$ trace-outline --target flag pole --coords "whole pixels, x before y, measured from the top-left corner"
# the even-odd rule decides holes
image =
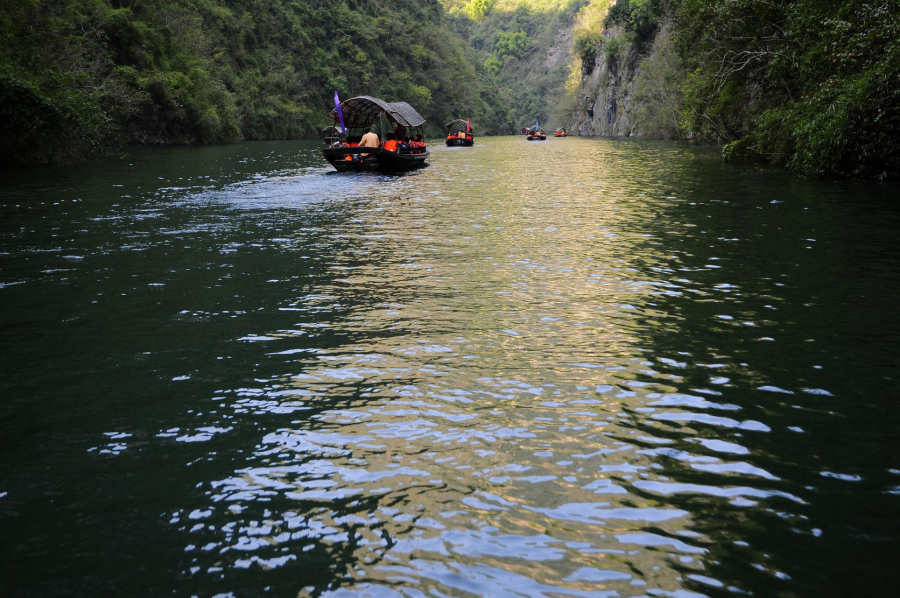
[[[334,94],[334,100],[336,109],[339,119],[343,136],[346,137],[346,129],[343,116],[340,102],[336,88]]]

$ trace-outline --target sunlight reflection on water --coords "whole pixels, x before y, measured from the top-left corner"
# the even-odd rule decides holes
[[[706,555],[711,538],[691,530],[691,511],[666,505],[666,497],[678,494],[714,496],[742,509],[804,502],[775,486],[780,479],[734,455],[753,455],[741,444],[697,435],[720,435],[722,429],[771,432],[764,423],[712,415],[716,410],[741,411],[740,405],[715,402],[691,393],[684,380],[691,354],[658,355],[648,335],[678,330],[677,319],[657,303],[674,293],[712,294],[713,285],[685,280],[675,271],[708,271],[710,267],[683,269],[677,248],[664,253],[658,235],[682,228],[678,221],[659,221],[672,195],[646,180],[671,169],[662,151],[625,163],[614,144],[592,146],[587,156],[567,147],[511,147],[482,161],[473,154],[437,152],[431,169],[403,177],[338,177],[313,173],[282,181],[254,183],[200,197],[243,211],[346,202],[344,220],[311,248],[305,236],[280,242],[280,251],[317,252],[335,274],[330,283],[282,301],[297,322],[289,329],[260,329],[237,340],[266,342],[258,355],[282,359],[256,387],[226,391],[222,407],[239,426],[265,417],[266,428],[244,466],[225,479],[209,481],[209,503],[194,506],[215,514],[216,526],[184,525],[194,568],[287,567],[307,551],[330,553],[349,577],[344,592],[419,596],[434,590],[491,596],[612,595],[642,591],[677,592],[686,572],[704,573],[703,561],[677,555]],[[720,478],[706,485],[673,481],[672,460]],[[682,360],[677,375],[657,366]],[[659,431],[669,438],[648,438],[648,431]]]
[[[895,496],[897,479],[880,460],[847,461],[815,434],[850,416],[837,401],[866,385],[831,373],[843,343],[822,333],[820,322],[840,320],[842,298],[827,302],[821,289],[803,286],[818,264],[803,257],[814,237],[821,248],[836,234],[801,219],[807,201],[792,179],[729,169],[708,153],[676,144],[567,139],[531,145],[519,138],[486,139],[470,149],[435,148],[429,168],[401,176],[331,174],[310,148],[307,163],[225,180],[212,174],[176,177],[135,193],[141,201],[74,210],[76,226],[89,226],[103,241],[32,239],[22,230],[5,233],[39,264],[5,270],[0,292],[57,283],[77,290],[74,322],[107,318],[132,336],[84,329],[81,369],[112,356],[127,369],[102,375],[109,388],[132,389],[121,398],[105,397],[99,411],[107,428],[83,430],[92,469],[147,463],[136,488],[159,483],[168,490],[141,510],[163,515],[156,549],[172,558],[185,591],[351,596],[689,596],[720,590],[761,594],[791,590],[798,571],[790,551],[820,537],[828,523],[820,486],[878,480],[876,493]],[[37,318],[24,301],[8,317]],[[788,244],[778,227],[787,218],[796,228]]]

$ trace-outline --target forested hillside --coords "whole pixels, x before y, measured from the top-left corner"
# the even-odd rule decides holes
[[[571,90],[580,100],[580,112],[599,125],[625,123],[616,133],[708,139],[723,142],[725,158],[767,161],[811,176],[900,178],[900,2],[880,0],[622,0],[593,0],[581,13],[575,34],[576,70],[581,80]]]
[[[323,126],[334,88],[344,97],[367,94],[393,101],[406,100],[424,114],[436,133],[450,117],[471,117],[483,133],[511,131],[515,124],[492,76],[453,30],[442,6],[435,0],[7,0],[0,4],[0,160],[4,163],[39,163],[69,161],[124,143],[213,143],[247,139],[280,139],[315,136]]]
[[[563,125],[570,117],[575,104],[564,88],[572,60],[572,29],[579,10],[587,4],[586,0],[442,0],[453,18],[456,30],[472,47],[488,72],[494,76],[519,126],[540,122],[545,128]]]
[[[377,0],[2,0],[0,10],[0,163],[54,163],[80,159],[126,143],[215,143],[246,139],[281,139],[317,136],[336,88],[344,98],[364,94],[409,102],[427,117],[433,135],[452,117],[471,118],[478,134],[512,133],[538,119],[547,128],[567,125],[583,134],[635,135],[720,141],[726,158],[768,161],[810,176],[900,177],[900,2],[880,0]]]

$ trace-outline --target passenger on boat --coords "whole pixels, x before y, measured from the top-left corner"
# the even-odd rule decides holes
[[[358,147],[372,147],[376,148],[380,146],[380,142],[379,138],[377,134],[371,132],[370,128],[365,128],[364,134],[359,142]]]
[[[383,149],[394,152],[398,151],[399,145],[393,133],[386,133],[386,140],[384,144]]]
[[[358,136],[347,136],[344,142],[339,143],[341,147],[356,147],[359,145],[360,137]],[[345,154],[344,161],[359,161],[360,157],[358,154]]]
[[[394,131],[395,139],[400,140],[404,139],[406,136],[406,128],[398,123],[395,123],[394,127]]]

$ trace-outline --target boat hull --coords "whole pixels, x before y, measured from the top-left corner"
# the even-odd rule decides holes
[[[429,155],[428,151],[412,154],[393,152],[380,148],[358,147],[335,147],[322,150],[324,158],[339,172],[352,171],[368,171],[399,172],[413,170],[427,165],[426,161]],[[348,155],[351,159],[347,159]]]
[[[474,145],[474,140],[470,139],[448,138],[446,141],[446,145],[452,147],[470,147]]]

